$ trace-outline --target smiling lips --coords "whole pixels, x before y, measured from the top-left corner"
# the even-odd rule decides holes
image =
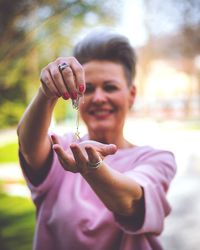
[[[89,114],[97,119],[104,119],[108,117],[108,116],[114,112],[114,110],[112,109],[92,109],[94,110],[90,110],[89,113]]]

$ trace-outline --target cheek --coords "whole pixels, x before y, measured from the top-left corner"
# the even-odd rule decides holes
[[[82,104],[81,106],[79,106],[80,117],[81,116],[83,118],[85,114],[86,113],[84,108]]]
[[[120,94],[116,95],[114,99],[112,100],[115,100],[115,104],[122,109],[126,109],[129,105],[129,96],[127,92],[121,92]]]
[[[79,108],[80,116],[84,121],[85,119],[84,118],[88,115],[87,111],[88,109],[88,105],[89,105],[87,101],[86,99],[85,101],[85,97],[80,104]]]
[[[84,112],[86,109],[88,105],[88,102],[87,97],[83,96],[80,101],[79,106],[79,108],[80,112]]]

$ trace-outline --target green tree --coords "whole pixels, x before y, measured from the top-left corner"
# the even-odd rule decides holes
[[[22,114],[23,110],[38,87],[40,70],[45,64],[61,55],[70,55],[72,47],[81,34],[87,30],[100,24],[110,25],[116,20],[117,12],[113,8],[115,1],[111,0],[107,2],[99,0],[75,1],[77,0],[49,0],[45,1],[41,0],[22,0],[13,2],[12,0],[0,0],[0,58],[1,62],[0,67],[0,101],[1,109],[5,111],[0,113],[0,127],[16,124]]]

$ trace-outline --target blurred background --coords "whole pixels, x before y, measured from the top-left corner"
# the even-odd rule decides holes
[[[21,250],[31,249],[35,220],[34,207],[20,170],[17,157],[17,145],[16,126],[26,107],[38,89],[39,83],[40,70],[52,60],[59,56],[69,56],[74,45],[79,39],[94,28],[101,27],[109,27],[127,36],[136,50],[138,57],[138,67],[135,82],[137,89],[137,100],[127,120],[124,133],[127,138],[137,144],[142,145],[149,144],[159,148],[170,149],[175,155],[178,167],[177,174],[167,195],[172,207],[172,213],[166,220],[161,240],[165,249],[176,250],[199,250],[200,242],[199,236],[200,226],[200,104],[200,0],[167,1],[157,0],[87,0],[83,1],[69,0],[20,0],[16,1],[8,0],[0,0],[0,250],[10,249]],[[61,100],[57,104],[52,122],[52,126],[59,134],[75,128],[75,114],[71,107],[71,103]],[[81,135],[86,130],[81,122]],[[71,121],[66,123],[66,116]]]

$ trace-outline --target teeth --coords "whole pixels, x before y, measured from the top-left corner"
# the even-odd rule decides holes
[[[111,112],[107,111],[95,111],[94,114],[99,115],[105,115]]]

